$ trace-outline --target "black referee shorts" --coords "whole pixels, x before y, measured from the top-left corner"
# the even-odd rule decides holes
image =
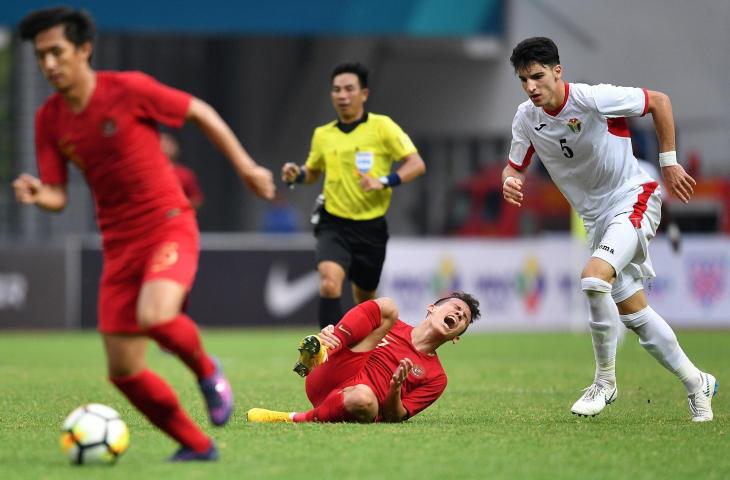
[[[386,253],[386,245],[389,237],[387,223],[385,217],[380,217],[370,220],[359,221],[341,218],[328,213],[323,209],[320,220],[314,231],[316,239],[316,260],[318,264],[324,261],[332,261],[342,266],[351,281],[362,290],[373,291],[377,289]]]

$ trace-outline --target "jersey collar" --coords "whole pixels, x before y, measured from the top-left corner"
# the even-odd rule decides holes
[[[561,105],[555,110],[550,111],[544,108],[542,109],[546,112],[545,113],[551,116],[557,116],[562,110],[567,102],[569,95],[569,84],[566,80],[566,82],[564,82],[564,99]]]
[[[338,129],[344,133],[349,133],[353,131],[357,126],[368,121],[368,113],[369,112],[365,111],[362,117],[354,122],[350,123],[344,123],[339,120],[337,121],[336,126]]]

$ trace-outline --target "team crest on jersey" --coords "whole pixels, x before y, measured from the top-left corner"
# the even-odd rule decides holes
[[[575,118],[571,118],[567,123],[567,125],[573,133],[579,133],[581,130],[581,122],[579,119]]]
[[[107,118],[103,120],[101,127],[102,135],[105,137],[110,137],[114,135],[117,131],[117,124],[113,119]]]
[[[423,368],[422,367],[418,365],[414,365],[411,371],[411,372],[415,377],[419,377],[423,376],[425,372]]]

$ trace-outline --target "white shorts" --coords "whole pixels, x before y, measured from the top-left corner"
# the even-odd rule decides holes
[[[612,295],[614,302],[619,303],[643,288],[643,279],[655,277],[648,251],[649,242],[654,237],[661,218],[661,192],[656,182],[651,182],[637,187],[627,199],[626,203],[611,210],[620,212],[608,218],[603,222],[597,222],[595,231],[588,234],[592,241],[591,247],[594,251],[592,256],[602,259],[614,267],[616,278],[613,284]]]

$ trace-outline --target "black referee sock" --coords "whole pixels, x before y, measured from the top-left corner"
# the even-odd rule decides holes
[[[328,325],[337,325],[343,314],[339,296],[336,298],[328,298],[320,297],[319,306],[319,324],[321,329]]]

